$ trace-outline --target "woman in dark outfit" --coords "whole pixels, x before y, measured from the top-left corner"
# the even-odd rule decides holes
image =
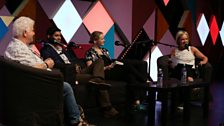
[[[86,56],[86,63],[88,67],[90,65],[98,59],[103,59],[104,61],[105,67],[104,65],[105,75],[105,79],[119,80],[123,80],[127,82],[129,86],[132,85],[141,84],[145,84],[145,83],[147,80],[147,62],[136,60],[123,60],[119,62],[120,64],[113,65],[115,64],[113,60],[110,58],[108,50],[102,47],[104,44],[104,36],[102,32],[98,31],[94,31],[91,35],[90,39],[90,43],[91,43],[94,45],[87,51]],[[134,104],[140,104],[140,92],[136,90],[132,89],[131,91],[132,93],[130,94],[133,94]]]

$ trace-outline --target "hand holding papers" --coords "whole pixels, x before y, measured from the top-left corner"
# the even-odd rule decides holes
[[[113,67],[116,65],[124,65],[124,63],[119,61],[115,61],[111,64],[112,66]]]

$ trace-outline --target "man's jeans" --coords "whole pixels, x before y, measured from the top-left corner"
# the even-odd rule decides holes
[[[65,82],[64,83],[64,95],[63,93],[64,99],[64,105],[66,112],[64,113],[69,114],[65,116],[68,117],[69,122],[70,124],[74,124],[79,122],[80,114],[79,108],[76,101],[73,91],[73,90],[69,83]]]

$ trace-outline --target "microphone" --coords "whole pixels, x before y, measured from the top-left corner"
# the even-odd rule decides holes
[[[58,41],[53,38],[50,38],[48,39],[50,43],[55,44],[57,44],[63,47],[63,48],[67,48],[67,45],[64,44]]]
[[[118,46],[128,47],[129,46],[125,44],[120,42],[121,41],[115,41],[115,45]]]
[[[64,43],[58,42],[58,41],[54,39],[53,42],[54,43],[60,45],[65,48],[67,48],[67,45],[63,44]]]
[[[72,42],[69,42],[67,46],[69,47],[82,49],[82,46],[78,45],[74,42],[70,41]]]
[[[189,45],[187,44],[184,45],[185,49],[187,49],[189,52]]]

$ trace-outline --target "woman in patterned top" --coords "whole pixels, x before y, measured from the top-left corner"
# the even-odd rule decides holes
[[[143,61],[135,60],[122,60],[120,65],[116,65],[114,64],[114,60],[112,60],[107,49],[103,48],[104,42],[105,42],[103,33],[99,31],[94,31],[91,35],[90,39],[90,43],[94,45],[87,51],[86,56],[86,63],[88,67],[90,65],[98,59],[100,58],[104,60],[104,64],[105,64],[104,68],[105,72],[105,79],[116,80],[120,80],[125,81],[130,85],[145,84],[145,83],[147,80],[147,62]],[[140,100],[138,100],[145,96],[142,95],[144,95],[143,92],[138,91],[133,89],[129,90],[131,91],[133,95],[132,97],[134,101],[134,104],[140,104]]]

